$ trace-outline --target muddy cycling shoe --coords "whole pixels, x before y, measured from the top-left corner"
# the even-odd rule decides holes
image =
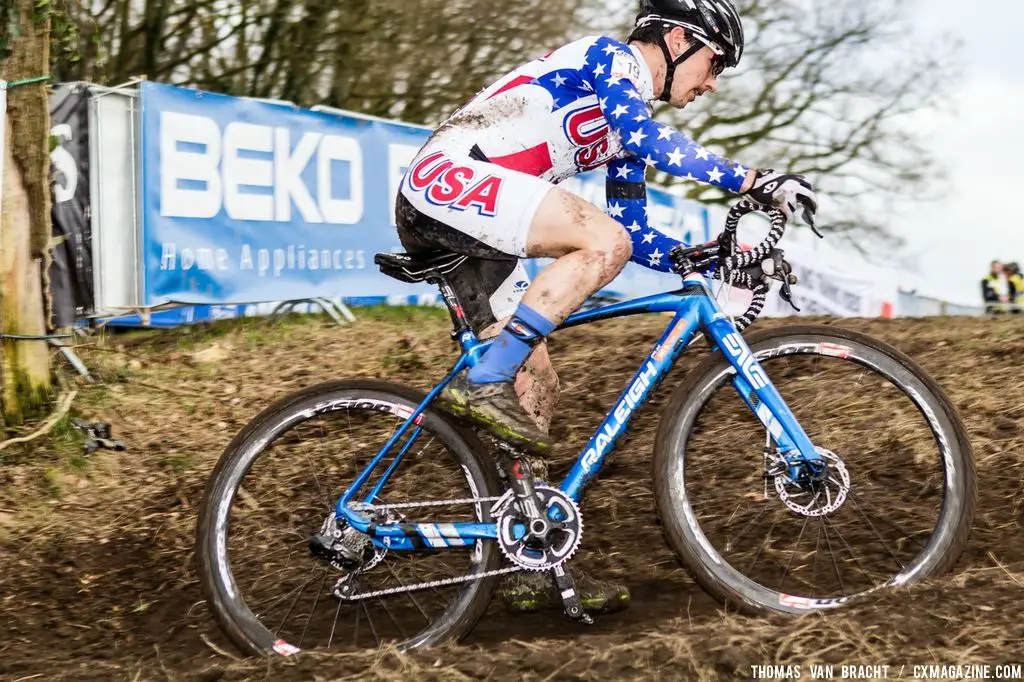
[[[521,571],[507,576],[498,590],[507,610],[514,613],[532,613],[544,610],[563,610],[563,603],[549,572]],[[568,572],[573,578],[584,609],[587,613],[615,613],[628,607],[630,599],[628,588],[611,581],[598,579],[581,570],[569,568]]]
[[[550,483],[550,475],[549,464],[547,460],[542,457],[527,457],[535,483]]]
[[[468,370],[463,370],[444,388],[439,397],[439,407],[484,429],[511,445],[539,454],[551,452],[551,439],[539,429],[520,404],[512,382],[480,383],[471,382],[468,378]]]

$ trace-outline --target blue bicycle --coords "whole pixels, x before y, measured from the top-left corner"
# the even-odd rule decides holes
[[[675,291],[576,313],[561,329],[640,313],[672,313],[669,324],[561,483],[536,480],[525,457],[500,443],[489,449],[474,432],[436,409],[431,403],[446,383],[486,348],[473,334],[445,277],[465,258],[451,253],[376,255],[381,271],[406,282],[436,282],[447,304],[462,353],[445,379],[427,392],[383,380],[351,379],[314,385],[270,405],[232,440],[211,475],[197,525],[197,554],[201,580],[211,610],[229,639],[247,654],[293,654],[308,647],[377,646],[391,640],[404,649],[465,637],[485,613],[500,576],[519,571],[546,571],[557,586],[569,619],[589,623],[566,566],[583,539],[582,493],[640,409],[690,345],[704,337],[711,352],[675,389],[662,413],[653,456],[653,493],[667,543],[701,586],[721,602],[749,613],[801,613],[840,606],[884,588],[916,582],[951,570],[969,540],[977,488],[971,447],[956,411],[937,383],[903,353],[865,335],[834,326],[792,326],[743,337],[742,332],[760,313],[773,283],[790,303],[793,278],[778,244],[786,224],[781,212],[767,211],[772,224],[766,240],[748,252],[736,249],[738,219],[757,208],[744,201],[733,208],[717,241],[672,253],[683,286]],[[749,310],[734,321],[712,294],[713,279],[754,292]]]

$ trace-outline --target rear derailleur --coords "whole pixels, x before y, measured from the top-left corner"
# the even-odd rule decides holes
[[[369,536],[352,527],[343,519],[338,520],[334,511],[325,520],[319,532],[310,537],[308,544],[311,553],[316,557],[326,561],[331,567],[350,575],[365,572],[379,564],[387,553],[387,548],[378,546],[372,542]]]

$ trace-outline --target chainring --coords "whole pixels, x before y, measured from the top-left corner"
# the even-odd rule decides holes
[[[542,540],[529,534],[529,521],[516,507],[514,493],[510,490],[492,507],[492,513],[496,517],[498,533],[498,544],[503,554],[515,565],[529,571],[546,571],[562,564],[572,557],[581,542],[583,526],[580,510],[576,502],[561,490],[545,485],[533,486],[537,494],[540,508],[545,514],[548,528]],[[556,520],[552,518],[553,513],[560,518]]]

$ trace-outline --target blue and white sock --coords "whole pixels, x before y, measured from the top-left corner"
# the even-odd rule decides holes
[[[557,325],[521,302],[514,314],[496,339],[483,355],[480,360],[468,373],[468,379],[475,383],[490,383],[512,381],[534,347],[553,331]]]

